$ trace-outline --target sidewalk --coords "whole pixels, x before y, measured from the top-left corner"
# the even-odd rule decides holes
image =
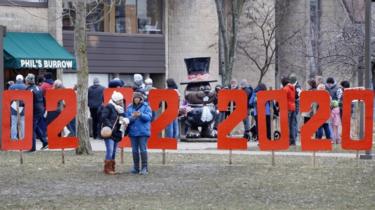
[[[178,150],[167,150],[166,153],[190,154],[229,154],[229,150],[217,150],[217,142],[178,142]],[[349,153],[317,152],[316,155],[318,157],[330,157],[351,158],[356,158],[356,153]],[[233,150],[231,153],[241,155],[271,155],[271,152],[257,151]],[[287,151],[285,152],[281,151],[279,152],[275,152],[275,155],[290,156],[312,156],[312,152],[293,152]],[[95,140],[91,139],[91,143],[93,151],[105,151],[105,146],[103,140]],[[249,148],[253,148],[258,147],[256,142],[249,142],[248,144]],[[154,149],[150,149],[149,152],[154,153],[159,153],[163,150]],[[41,143],[37,141],[37,148],[41,148]],[[124,151],[129,152],[131,151],[131,148],[125,148]]]

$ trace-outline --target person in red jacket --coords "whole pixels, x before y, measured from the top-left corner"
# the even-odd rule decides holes
[[[54,80],[52,78],[52,74],[48,72],[44,75],[44,80],[41,85],[40,88],[42,89],[43,95],[44,97],[46,93],[46,89],[47,90],[53,89]]]
[[[295,131],[298,129],[294,127],[297,126],[297,123],[293,121],[297,120],[296,119],[296,114],[295,93],[295,87],[290,83],[288,78],[283,78],[281,81],[281,83],[283,87],[282,89],[287,92],[288,110],[288,121],[289,129],[290,145],[296,145],[296,140],[297,134]]]

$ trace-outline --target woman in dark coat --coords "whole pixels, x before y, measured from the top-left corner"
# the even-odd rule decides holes
[[[114,91],[112,95],[111,99],[107,105],[103,109],[101,112],[102,125],[101,128],[105,127],[109,127],[112,131],[111,136],[108,137],[102,136],[105,142],[106,150],[104,170],[104,173],[111,175],[115,174],[115,158],[117,146],[118,142],[120,142],[123,136],[123,129],[121,129],[121,125],[124,124],[125,119],[124,118],[124,109],[123,96],[120,92]]]

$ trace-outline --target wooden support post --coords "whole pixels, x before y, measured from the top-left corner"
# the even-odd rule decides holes
[[[272,141],[276,140],[274,138],[274,127],[273,118],[274,114],[273,105],[273,101],[271,101],[269,102],[270,110],[270,129],[271,137],[270,135],[271,141]],[[271,162],[272,166],[275,166],[275,152],[273,149],[272,152],[271,157],[272,155]],[[272,88],[272,87],[270,87],[269,89],[271,92]]]
[[[162,164],[165,165],[166,163],[166,151],[164,148],[162,151]]]
[[[166,151],[164,148],[162,151],[162,165],[165,165],[166,163]],[[166,105],[164,100],[162,103],[162,114],[165,110],[165,107]],[[162,134],[162,138],[165,138],[165,130],[163,130],[161,136]]]
[[[20,164],[22,165],[24,161],[23,160],[23,153],[21,149],[20,152]]]
[[[362,135],[362,130],[363,126],[361,122],[362,116],[360,115],[364,112],[361,111],[361,107],[360,107],[361,105],[359,100],[358,99],[356,106],[355,114],[356,118],[355,123],[356,121],[356,127],[355,125],[356,131],[356,135],[359,140],[362,136],[361,133]],[[356,154],[356,158],[358,161],[359,157],[359,152],[357,149]]]
[[[61,156],[62,154],[62,164],[65,164],[65,158],[64,153],[64,149],[60,150],[62,151]]]
[[[121,148],[121,164],[124,164],[124,148]]]
[[[314,150],[313,155],[313,168],[316,168],[316,153]]]
[[[232,165],[232,149],[230,149],[229,152],[229,165]],[[230,113],[233,113],[234,108],[234,104],[232,100],[230,103]],[[230,137],[232,135],[230,132]]]
[[[232,150],[229,150],[229,165],[232,165]]]

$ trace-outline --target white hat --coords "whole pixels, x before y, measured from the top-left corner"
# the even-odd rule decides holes
[[[140,74],[134,74],[134,80],[135,82],[142,81],[143,80],[143,76]]]
[[[147,78],[146,80],[145,78],[145,84],[148,85],[152,85],[153,84],[153,80],[151,78]]]
[[[24,79],[23,75],[20,75],[20,74],[16,76],[16,81],[23,81]]]
[[[118,101],[122,100],[125,98],[123,96],[120,92],[114,91],[111,97],[112,100],[117,102]]]

